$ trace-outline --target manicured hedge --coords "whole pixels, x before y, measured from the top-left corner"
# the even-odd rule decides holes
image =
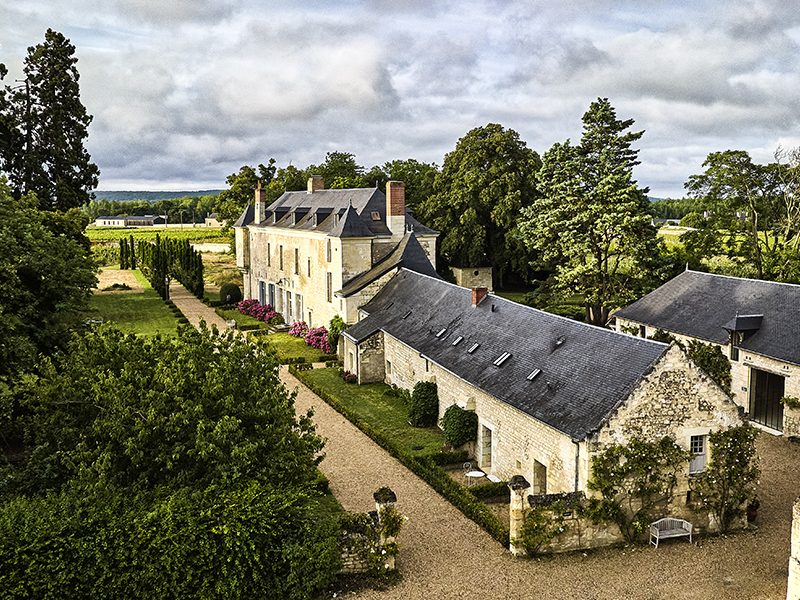
[[[505,546],[509,546],[509,530],[490,510],[485,504],[481,502],[469,491],[454,481],[440,465],[461,462],[467,458],[466,452],[446,453],[439,455],[417,457],[398,447],[381,432],[374,429],[346,406],[342,404],[325,390],[307,379],[302,372],[290,365],[289,371],[299,379],[312,391],[335,409],[390,454],[442,495],[466,516],[485,529],[492,537]]]

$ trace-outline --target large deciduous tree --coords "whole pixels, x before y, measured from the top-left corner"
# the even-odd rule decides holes
[[[561,295],[581,294],[585,302],[588,322],[598,325],[605,324],[611,308],[625,304],[643,294],[656,282],[661,263],[656,232],[648,212],[647,188],[639,188],[632,175],[638,152],[630,146],[642,137],[643,132],[628,132],[634,120],[619,120],[608,99],[597,99],[583,116],[583,133],[580,145],[572,145],[569,140],[554,145],[543,157],[543,164],[536,177],[540,195],[531,206],[523,210],[523,219],[520,228],[525,242],[541,253],[541,260],[556,268],[550,284]]]
[[[7,173],[14,196],[19,198],[30,192],[35,192],[43,209],[64,211],[84,205],[93,197],[90,191],[97,187],[99,172],[84,145],[92,119],[80,100],[79,75],[76,65],[75,48],[63,34],[48,28],[44,43],[29,48],[24,67],[25,81],[19,85],[5,87],[5,100],[0,101],[0,111],[5,122],[5,140],[0,146],[0,168]]]
[[[800,277],[796,267],[800,225],[800,151],[779,149],[775,153],[776,162],[765,165],[754,163],[746,151],[732,150],[710,153],[703,164],[704,172],[690,177],[685,186],[690,196],[705,203],[713,211],[713,224],[719,236],[724,239],[729,256],[743,261],[757,278],[787,281],[798,281]]]
[[[13,378],[32,367],[39,352],[49,353],[65,339],[65,334],[76,321],[97,280],[88,241],[83,232],[88,220],[77,208],[62,214],[38,210],[36,196],[29,194],[15,201],[4,178],[0,176],[0,379]]]
[[[498,124],[490,124],[472,130],[459,140],[454,151],[446,154],[442,169],[435,177],[433,194],[418,204],[418,216],[422,222],[442,232],[440,251],[448,264],[459,267],[492,266],[494,270],[495,286],[501,287],[507,274],[514,273],[526,278],[530,263],[530,252],[515,235],[521,209],[532,204],[536,195],[534,177],[541,164],[538,154],[527,147],[516,131],[504,128]]]
[[[226,178],[226,182],[230,187],[219,194],[215,209],[218,214],[218,218],[229,226],[237,220],[247,206],[254,201],[254,194],[259,185],[266,188],[272,182],[276,172],[275,160],[270,158],[267,166],[260,164],[256,168],[246,165],[241,167],[238,173],[232,174]]]

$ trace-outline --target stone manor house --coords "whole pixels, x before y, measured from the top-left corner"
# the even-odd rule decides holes
[[[788,436],[800,436],[800,409],[785,406],[780,400],[783,396],[800,398],[800,285],[731,277],[687,270],[638,301],[614,314],[617,328],[646,337],[660,329],[685,342],[695,340],[719,346],[730,360],[734,400],[748,415],[751,423],[775,434],[782,433]]]
[[[709,432],[741,424],[739,408],[676,344],[669,345],[587,325],[512,302],[489,293],[486,287],[465,288],[443,281],[434,271],[436,232],[419,224],[405,207],[403,183],[388,182],[385,195],[378,189],[325,190],[320,178],[311,178],[307,191],[287,192],[267,207],[262,189],[236,223],[237,264],[244,274],[244,296],[274,306],[290,322],[303,319],[311,326],[325,325],[338,313],[350,326],[341,334],[339,352],[348,371],[358,374],[359,383],[382,381],[408,389],[424,379],[438,383],[440,417],[453,403],[478,414],[477,466],[504,481],[520,474],[533,484],[530,493],[543,494],[586,491],[592,455],[612,444],[624,444],[634,437],[655,442],[668,434],[695,456],[685,473],[704,469]],[[684,502],[671,512],[690,514]]]

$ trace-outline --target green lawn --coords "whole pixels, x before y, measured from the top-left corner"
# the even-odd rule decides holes
[[[176,318],[164,302],[152,288],[140,271],[136,270],[132,272],[144,288],[144,292],[119,292],[103,294],[94,294],[89,301],[89,308],[86,314],[86,319],[102,319],[104,323],[112,323],[124,333],[133,333],[143,335],[154,335],[158,333],[171,336],[175,335],[178,323]]]
[[[444,434],[437,428],[416,428],[408,425],[408,408],[401,399],[387,394],[391,388],[383,383],[366,384],[362,385],[346,383],[342,380],[336,368],[313,369],[303,372],[302,376],[314,384],[322,388],[366,422],[374,429],[381,432],[392,440],[395,446],[409,452],[423,454],[439,454],[444,443]],[[412,451],[418,446],[422,446],[422,450]]]
[[[322,361],[323,352],[306,344],[304,338],[293,336],[285,332],[268,334],[265,339],[275,348],[279,359],[295,359],[300,357],[304,357],[306,362],[314,363]]]

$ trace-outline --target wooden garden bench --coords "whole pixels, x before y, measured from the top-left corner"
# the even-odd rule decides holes
[[[688,536],[691,544],[693,525],[686,520],[674,518],[663,518],[650,524],[650,543],[658,547],[659,540],[677,537]]]

